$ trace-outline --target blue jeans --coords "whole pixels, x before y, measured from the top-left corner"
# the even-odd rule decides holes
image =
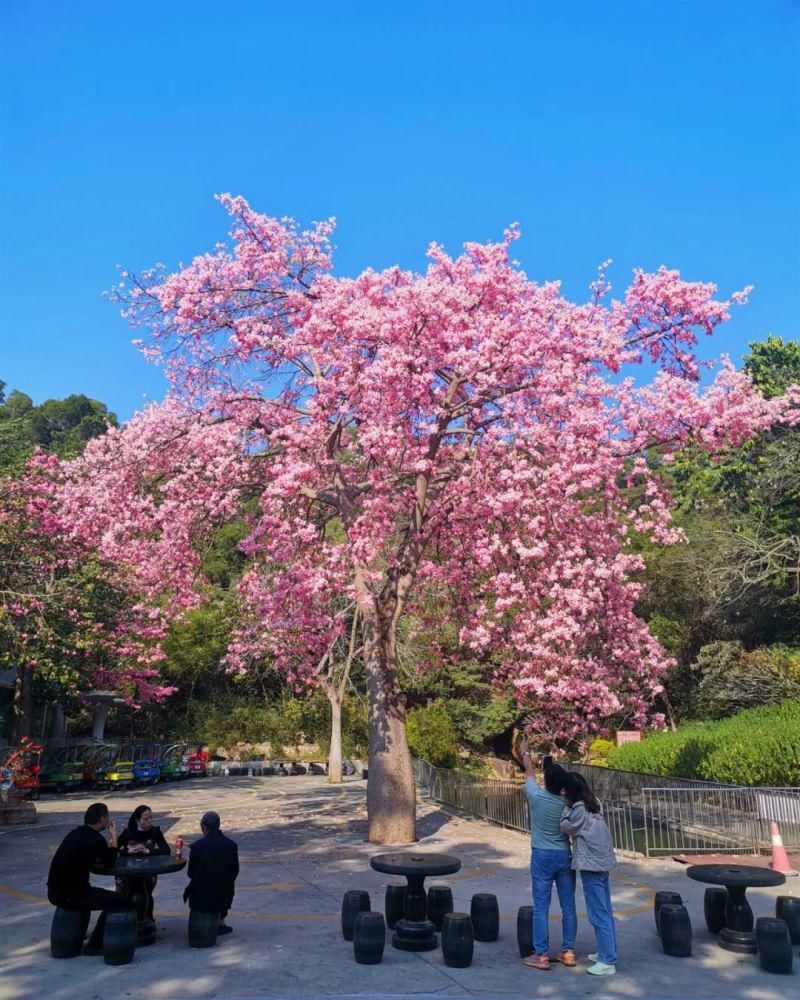
[[[534,912],[533,917],[533,939],[535,954],[546,955],[549,951],[549,913],[553,881],[555,882],[562,913],[562,950],[574,949],[577,930],[577,916],[575,902],[575,875],[571,868],[571,853],[566,850],[533,849],[531,859],[531,872],[533,891]]]
[[[592,871],[581,871],[581,878],[588,919],[595,931],[598,960],[609,965],[616,965],[617,955],[615,928],[610,889],[610,878],[608,872]]]

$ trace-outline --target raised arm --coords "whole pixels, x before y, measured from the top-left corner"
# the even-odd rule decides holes
[[[530,751],[528,747],[527,741],[524,737],[520,740],[519,747],[521,753],[522,761],[526,776],[526,777],[536,782],[536,774],[533,765]]]

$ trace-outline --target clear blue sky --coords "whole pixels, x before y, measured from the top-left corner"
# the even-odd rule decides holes
[[[676,265],[690,279],[716,280],[725,294],[751,282],[758,291],[713,346],[740,359],[748,341],[772,332],[791,338],[800,333],[800,5],[792,0],[661,2],[382,2],[283,3],[236,0],[111,3],[0,0],[1,115],[0,378],[40,400],[79,391],[103,399],[124,418],[165,390],[161,377],[130,346],[131,331],[100,294],[114,282],[117,262],[136,269],[161,260],[172,267],[223,238],[228,221],[211,196],[220,190],[243,194],[260,210],[305,221],[337,215],[338,273],[394,264],[421,269],[431,239],[455,252],[464,240],[496,239],[510,221],[520,221],[524,233],[516,254],[534,279],[563,278],[567,294],[581,298],[600,261],[613,256],[612,282],[621,289],[634,266]]]

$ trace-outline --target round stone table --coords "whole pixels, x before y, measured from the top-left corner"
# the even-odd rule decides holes
[[[124,877],[129,880],[131,901],[135,905],[137,913],[137,945],[142,946],[156,943],[156,922],[148,916],[151,894],[148,884],[149,877],[168,874],[182,870],[187,863],[186,859],[178,859],[172,856],[162,854],[149,856],[135,855],[121,855],[111,867],[92,866],[92,873],[103,876]]]
[[[780,886],[785,882],[785,876],[765,868],[742,865],[707,864],[690,866],[687,870],[688,877],[699,882],[726,887],[728,895],[725,911],[725,926],[720,933],[720,945],[723,949],[738,953],[753,953],[757,951],[755,939],[753,913],[746,898],[747,888]]]
[[[397,921],[392,941],[393,947],[407,951],[427,951],[437,948],[435,928],[432,922],[426,919],[427,909],[427,900],[424,884],[425,877],[453,874],[461,868],[461,860],[454,856],[443,854],[429,854],[414,852],[398,852],[378,855],[370,860],[371,868],[379,872],[407,877],[403,918]]]

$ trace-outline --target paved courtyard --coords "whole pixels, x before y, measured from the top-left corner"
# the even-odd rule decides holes
[[[613,895],[618,920],[619,964],[616,978],[595,980],[585,974],[585,956],[595,945],[579,896],[578,970],[556,967],[545,973],[527,969],[520,963],[515,930],[517,908],[530,902],[527,837],[451,814],[427,803],[420,806],[419,849],[457,854],[464,865],[456,876],[432,881],[452,884],[456,910],[468,910],[472,893],[489,890],[498,896],[502,916],[499,942],[477,944],[473,966],[464,970],[446,968],[440,950],[423,954],[399,953],[388,944],[381,966],[357,966],[339,928],[341,898],[346,888],[368,889],[374,909],[382,909],[386,877],[370,870],[369,857],[381,850],[365,843],[365,782],[355,779],[333,788],[318,777],[207,779],[106,796],[119,829],[139,802],[150,804],[170,843],[180,834],[190,840],[199,835],[198,820],[204,809],[215,808],[223,817],[223,829],[239,842],[242,869],[230,921],[235,930],[212,950],[190,950],[186,939],[187,911],[181,899],[186,873],[162,876],[155,893],[158,943],[138,950],[131,966],[107,967],[99,957],[57,961],[49,958],[49,929],[53,911],[46,900],[45,880],[50,857],[65,833],[81,821],[84,808],[99,796],[82,792],[39,802],[39,821],[33,828],[4,828],[0,836],[0,999],[175,1000],[194,998],[390,998],[475,997],[481,1000],[579,997],[655,1000],[666,997],[777,1000],[800,995],[800,960],[791,978],[762,973],[754,957],[725,953],[705,929],[702,913],[703,886],[688,880],[683,866],[671,861],[624,861],[615,872]],[[694,956],[686,960],[664,956],[652,922],[652,896],[657,889],[679,890],[689,908],[694,929]],[[780,893],[800,894],[800,880],[790,880],[781,890],[758,889],[748,892],[756,915],[774,914],[774,897]],[[558,906],[554,899],[551,944],[559,943]],[[110,879],[93,879],[111,889]]]

